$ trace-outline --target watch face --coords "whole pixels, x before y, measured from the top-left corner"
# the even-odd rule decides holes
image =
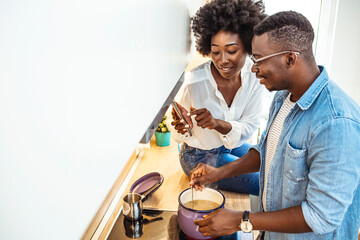
[[[251,232],[253,228],[252,224],[249,222],[245,221],[243,222],[242,222],[240,226],[242,231],[245,232]]]

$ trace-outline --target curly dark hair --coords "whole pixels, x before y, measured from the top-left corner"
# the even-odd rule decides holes
[[[301,14],[294,11],[282,11],[268,17],[256,26],[254,27],[254,31],[255,35],[261,35],[268,32],[269,39],[280,49],[277,50],[290,50],[299,51],[305,58],[309,60],[313,59],[312,45],[314,38],[314,32],[313,28],[311,24],[307,18]]]
[[[209,56],[211,49],[211,38],[221,30],[238,34],[245,46],[246,53],[251,53],[251,42],[254,34],[253,31],[253,27],[266,17],[264,10],[264,3],[260,0],[255,2],[252,0],[213,0],[199,9],[192,20],[192,28],[196,41],[196,50],[204,56]]]

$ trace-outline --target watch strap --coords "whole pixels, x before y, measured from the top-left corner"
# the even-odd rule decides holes
[[[243,216],[242,220],[245,221],[249,221],[249,217],[250,211],[245,211],[243,212]]]

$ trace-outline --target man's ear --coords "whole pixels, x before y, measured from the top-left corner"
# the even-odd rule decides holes
[[[288,67],[292,67],[298,59],[298,57],[296,53],[292,52],[290,52],[290,54],[289,52],[287,56],[287,60],[286,62]]]

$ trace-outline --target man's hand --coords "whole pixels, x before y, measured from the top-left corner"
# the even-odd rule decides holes
[[[242,216],[242,212],[234,211],[235,210],[225,209],[221,208],[216,211],[204,216],[202,220],[195,220],[194,223],[199,226],[199,230],[206,238],[207,236],[216,237],[223,236],[231,234],[240,230],[239,226],[241,221]]]
[[[216,168],[209,165],[203,163],[199,163],[196,168],[191,171],[190,176],[190,185],[194,185],[195,190],[199,190],[201,191],[205,188],[204,183],[212,183],[217,181],[220,180],[220,171]]]

